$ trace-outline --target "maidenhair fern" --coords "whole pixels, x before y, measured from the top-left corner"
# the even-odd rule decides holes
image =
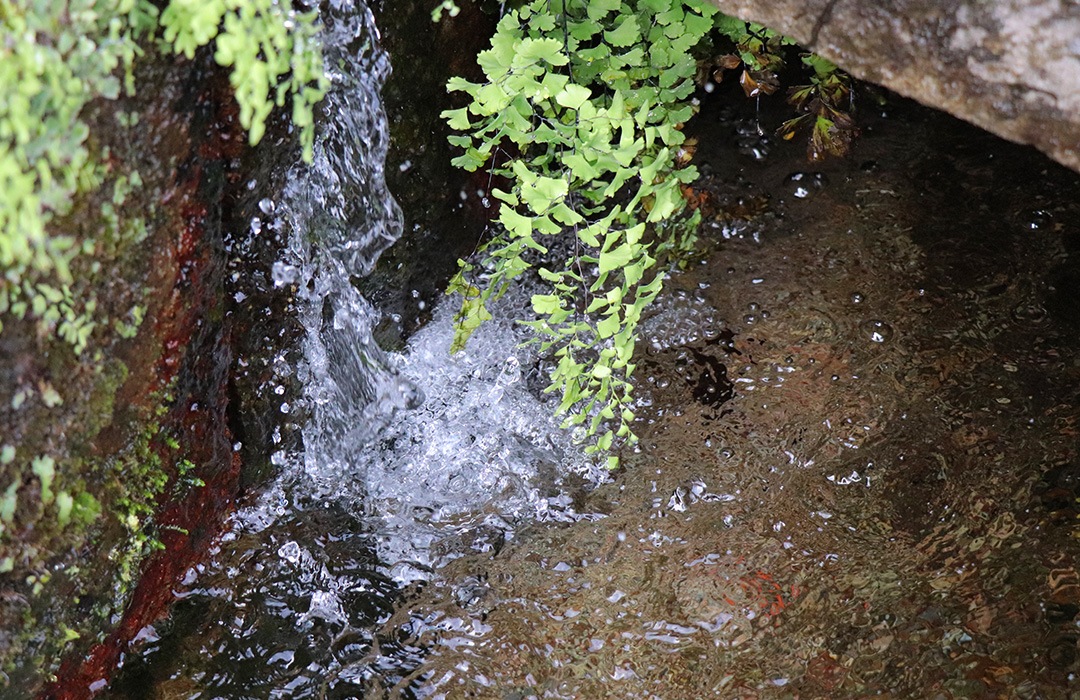
[[[450,126],[461,133],[450,140],[465,151],[453,163],[470,171],[485,168],[511,182],[510,189],[491,191],[501,201],[495,235],[482,249],[482,263],[463,263],[449,290],[463,295],[453,350],[461,349],[475,328],[490,316],[486,306],[505,292],[511,280],[533,269],[549,289],[531,298],[537,320],[528,322],[540,347],[555,363],[547,390],[557,394],[566,426],[580,426],[592,450],[608,450],[621,440],[634,442],[631,379],[637,331],[642,312],[661,290],[666,269],[657,259],[690,249],[694,241],[698,215],[686,214],[683,187],[698,176],[694,166],[683,166],[681,124],[692,116],[696,61],[692,51],[714,26],[715,8],[699,0],[535,0],[501,18],[490,48],[477,56],[486,80],[480,84],[452,78],[448,89],[469,95],[468,106],[443,113]],[[564,258],[551,259],[553,250],[569,250]]]
[[[230,81],[239,104],[241,125],[248,131],[251,144],[258,143],[265,131],[265,124],[274,106],[283,106],[287,97],[291,98],[293,123],[300,131],[304,160],[311,160],[313,145],[313,107],[324,95],[328,82],[323,70],[321,48],[316,38],[315,13],[297,13],[285,2],[274,0],[172,0],[161,14],[160,23],[164,30],[164,38],[176,51],[191,58],[197,48],[214,42],[216,63],[230,69]]]

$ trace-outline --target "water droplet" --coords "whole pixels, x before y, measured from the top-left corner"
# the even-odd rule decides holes
[[[865,299],[864,295],[859,292],[853,292],[851,296],[851,302],[855,304],[862,303]]]
[[[258,206],[261,211],[265,214],[270,214],[274,212],[276,207],[274,201],[268,198],[264,198],[259,202]]]
[[[1044,307],[1036,301],[1024,302],[1019,305],[1013,310],[1012,315],[1013,319],[1020,322],[1031,323],[1039,323],[1045,320],[1047,313]]]
[[[791,193],[796,199],[808,199],[824,188],[828,183],[827,177],[822,173],[815,173],[795,172],[787,176],[784,181],[784,186],[785,190]]]
[[[1054,216],[1050,211],[1042,209],[1033,209],[1027,211],[1022,214],[1022,219],[1025,229],[1034,231],[1047,229],[1052,225]]]
[[[863,323],[861,327],[864,332],[872,342],[879,343],[884,343],[891,339],[893,335],[893,330],[891,326],[882,320],[874,319]]]

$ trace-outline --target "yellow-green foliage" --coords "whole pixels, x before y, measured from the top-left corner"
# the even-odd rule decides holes
[[[73,300],[71,264],[77,255],[94,252],[96,241],[58,230],[55,223],[70,212],[76,200],[101,186],[106,176],[102,155],[88,149],[89,128],[83,119],[86,106],[95,99],[114,99],[135,89],[132,73],[133,63],[161,29],[164,48],[192,57],[196,49],[216,40],[216,62],[228,68],[241,110],[241,120],[253,143],[260,139],[273,106],[292,98],[294,122],[300,129],[305,158],[310,158],[312,147],[312,107],[324,95],[326,84],[313,14],[298,14],[272,0],[174,0],[161,12],[148,0],[0,0],[0,82],[4,92],[0,107],[0,331],[3,315],[35,319],[82,351],[95,324],[93,304],[77,303]],[[123,186],[138,186],[137,174]]]
[[[533,268],[549,292],[531,297],[537,320],[528,322],[541,349],[556,363],[547,391],[560,395],[559,412],[595,442],[591,450],[609,451],[619,440],[634,442],[632,384],[637,328],[643,311],[660,292],[666,270],[658,263],[691,249],[699,217],[686,214],[682,187],[696,178],[695,168],[681,164],[684,138],[679,126],[692,116],[696,62],[692,52],[714,26],[715,8],[698,0],[534,0],[503,16],[489,49],[477,56],[486,80],[477,84],[455,77],[447,86],[470,97],[468,106],[443,113],[450,127],[460,132],[449,139],[465,151],[453,164],[471,171],[485,166],[511,183],[509,191],[491,190],[500,203],[497,228],[479,264],[463,263],[448,292],[463,295],[453,349],[461,349],[474,329],[490,316],[486,304],[500,296],[517,276]],[[551,248],[571,251],[569,258],[546,260]],[[510,151],[501,162],[493,156]]]
[[[313,13],[299,15],[277,0],[172,0],[161,16],[165,42],[171,43],[176,52],[192,58],[196,49],[215,39],[215,59],[219,65],[231,68],[230,80],[241,108],[240,121],[249,132],[251,144],[257,143],[264,133],[266,120],[275,105],[281,107],[291,95],[293,124],[300,128],[305,160],[311,160],[313,144],[313,105],[321,99],[327,87]]]
[[[79,118],[87,102],[97,97],[116,98],[121,90],[121,77],[130,79],[132,63],[139,50],[131,34],[140,24],[136,0],[110,2],[0,1],[0,81],[5,93],[0,103],[0,271],[0,312],[22,317],[29,315],[57,325],[64,321],[64,337],[79,349],[86,343],[87,324],[78,324],[71,297],[70,261],[83,247],[92,248],[92,241],[79,242],[63,232],[47,231],[49,222],[70,212],[75,196],[101,185],[104,173],[86,146],[88,127]]]

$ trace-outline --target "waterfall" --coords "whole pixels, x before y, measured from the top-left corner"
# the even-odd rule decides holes
[[[479,528],[501,542],[518,519],[577,518],[561,485],[565,474],[584,473],[592,484],[604,477],[553,419],[551,406],[525,379],[535,371],[536,355],[518,347],[524,338],[513,321],[528,313],[528,289],[509,296],[496,310],[496,318],[475,335],[467,351],[450,357],[453,299],[441,304],[431,325],[417,333],[403,354],[382,351],[372,336],[381,314],[357,290],[352,280],[371,274],[379,255],[402,234],[402,213],[386,186],[383,171],[390,134],[379,93],[391,69],[369,9],[337,5],[326,19],[325,52],[334,85],[326,100],[312,164],[293,167],[276,214],[290,233],[282,258],[274,266],[274,283],[295,285],[303,328],[303,363],[296,369],[311,418],[303,429],[303,454],[274,456],[277,462],[302,470],[306,487],[365,516],[376,534],[380,559],[399,583],[426,577],[448,554],[432,555],[431,548],[442,539]]]

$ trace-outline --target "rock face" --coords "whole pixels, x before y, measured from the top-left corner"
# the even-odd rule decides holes
[[[1013,142],[1030,144],[1071,169],[1080,171],[1080,6],[1069,0],[1003,0],[991,3],[974,0],[896,0],[867,3],[852,0],[712,0],[724,13],[763,24],[797,40],[801,45],[829,59],[858,78],[875,83],[966,120]]]
[[[133,637],[165,611],[178,578],[201,556],[219,531],[238,489],[239,465],[226,415],[231,354],[226,342],[223,235],[230,222],[242,137],[227,80],[206,51],[193,62],[150,56],[137,69],[138,94],[92,105],[93,140],[110,149],[109,172],[141,171],[143,184],[116,208],[119,219],[143,227],[137,235],[109,238],[96,202],[80,203],[63,223],[97,246],[77,261],[76,278],[106,312],[82,354],[33,324],[5,318],[0,356],[0,444],[13,446],[0,459],[0,479],[11,507],[0,518],[0,697],[85,699],[101,688]],[[139,114],[138,129],[116,129],[116,113]],[[137,320],[122,332],[112,322],[133,317]]]

